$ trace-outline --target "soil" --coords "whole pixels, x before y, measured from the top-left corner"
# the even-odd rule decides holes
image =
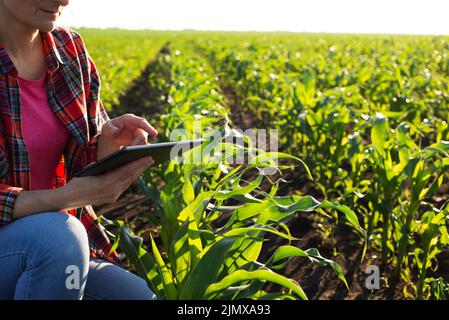
[[[142,72],[140,76],[135,79],[127,91],[119,97],[119,105],[115,105],[109,113],[110,113],[111,118],[116,117],[124,113],[131,113],[150,119],[164,111],[160,102],[160,98],[162,94],[158,88],[150,85],[149,80],[150,75],[156,72],[158,64],[158,60],[154,58]],[[161,54],[165,54],[168,50],[168,43],[166,43],[160,50],[156,56],[160,56]],[[165,79],[168,75],[159,75]]]
[[[226,98],[228,106],[232,106],[230,110],[234,110],[237,112],[231,112],[230,116],[233,126],[242,130],[243,131],[250,128],[254,128],[256,116],[249,111],[251,110],[246,110],[240,103],[239,105],[239,100],[236,93],[233,88],[222,83],[221,86],[222,92]]]
[[[368,252],[361,263],[361,257],[363,249],[359,236],[351,229],[345,226],[338,226],[333,234],[324,239],[320,231],[320,227],[313,216],[298,216],[288,224],[292,235],[301,239],[291,244],[304,250],[312,248],[317,248],[322,256],[333,260],[339,264],[342,269],[348,284],[349,290],[341,280],[337,278],[336,273],[329,267],[324,267],[313,264],[306,258],[293,258],[282,273],[286,276],[296,280],[303,288],[309,298],[314,300],[321,299],[346,299],[350,300],[359,299],[402,299],[402,284],[395,286],[387,286],[382,282],[384,275],[392,270],[381,270],[380,290],[368,290],[365,285],[366,280],[369,275],[364,272],[368,265],[367,261],[372,260],[369,264],[380,265],[376,252]],[[262,256],[266,260],[273,253],[273,249],[284,243],[283,239],[275,238],[267,242],[263,249]],[[270,291],[280,288],[276,285],[271,284],[266,287]]]

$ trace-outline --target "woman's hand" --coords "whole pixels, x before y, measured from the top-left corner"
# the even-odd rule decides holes
[[[154,160],[150,157],[145,157],[131,162],[116,169],[100,175],[83,177],[75,177],[68,182],[63,188],[67,196],[65,204],[69,209],[74,208],[78,208],[87,205],[96,205],[112,203],[116,202],[120,195],[129,188],[132,183],[138,179],[145,169],[154,164]]]
[[[150,125],[146,119],[137,116],[133,114],[125,114],[108,121],[103,125],[99,139],[97,149],[97,161],[102,159],[108,155],[120,149],[124,146],[129,146],[147,144],[148,142],[148,135],[152,136],[153,138],[157,136],[158,132]]]

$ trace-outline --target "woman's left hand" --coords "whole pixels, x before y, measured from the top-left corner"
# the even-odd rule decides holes
[[[148,135],[155,137],[159,134],[148,122],[146,119],[137,116],[133,114],[125,114],[108,121],[103,125],[99,139],[97,149],[97,161],[102,159],[108,155],[120,149],[124,146],[142,145],[148,143]]]

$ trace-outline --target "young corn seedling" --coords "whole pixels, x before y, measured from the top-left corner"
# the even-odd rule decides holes
[[[427,271],[431,266],[432,262],[441,251],[443,247],[449,245],[449,235],[447,229],[448,211],[446,210],[440,211],[436,210],[426,212],[416,224],[416,232],[420,237],[422,248],[415,248],[414,255],[415,262],[419,269],[418,283],[416,287],[416,295],[417,299],[424,299],[424,292],[430,290],[429,285],[426,284],[426,275]]]
[[[400,276],[410,245],[413,244],[417,250],[419,249],[413,239],[412,226],[414,222],[419,223],[426,216],[420,217],[420,208],[424,205],[428,205],[426,200],[432,198],[438,191],[443,181],[444,175],[447,170],[449,162],[447,155],[449,144],[443,141],[429,146],[421,150],[410,138],[408,125],[404,122],[397,127],[393,135],[389,128],[387,118],[379,114],[375,117],[371,135],[372,140],[371,159],[376,178],[375,190],[382,196],[374,203],[374,208],[380,212],[382,220],[381,231],[381,244],[383,261],[386,265],[390,252],[397,254],[391,256],[396,267],[395,276]],[[376,220],[374,214],[369,221],[368,234],[372,234]],[[424,278],[420,282],[417,292],[421,295]]]

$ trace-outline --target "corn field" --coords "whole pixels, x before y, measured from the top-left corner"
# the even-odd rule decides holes
[[[114,241],[114,248],[126,256],[129,269],[141,276],[160,299],[409,299],[447,299],[449,292],[449,238],[448,231],[449,103],[449,38],[425,36],[372,36],[303,34],[164,32],[80,29],[102,78],[102,97],[111,116],[130,111],[147,118],[160,133],[157,141],[167,141],[181,129],[184,139],[195,139],[200,124],[200,137],[207,138],[212,128],[226,138],[241,138],[241,129],[277,129],[279,151],[263,153],[250,143],[241,148],[224,140],[219,143],[224,153],[204,158],[195,163],[169,162],[145,171],[133,191],[144,195],[151,205],[139,215],[139,228],[135,219],[101,219]],[[368,266],[380,269],[379,288],[371,288],[365,284]],[[234,165],[228,157],[252,152],[256,154],[254,162]],[[263,174],[266,168],[274,169],[275,175]]]

